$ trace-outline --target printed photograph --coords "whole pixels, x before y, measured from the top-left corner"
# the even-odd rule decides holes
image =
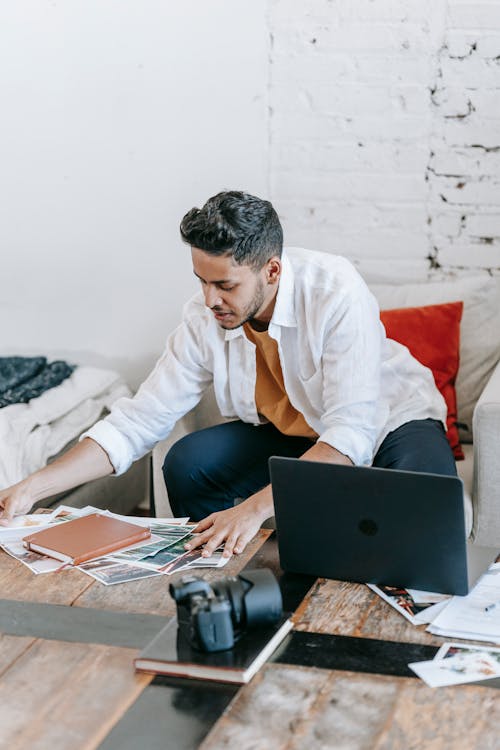
[[[161,574],[156,571],[148,570],[142,567],[125,564],[115,564],[103,566],[99,568],[86,570],[84,571],[105,585],[113,585],[130,581],[142,579]]]
[[[193,527],[184,525],[181,526],[156,522],[153,518],[150,523],[151,532],[161,536],[170,543],[173,543],[191,534]]]
[[[410,664],[410,668],[431,687],[436,687],[481,681],[491,679],[500,676],[500,659],[488,649],[478,648],[456,648],[453,653],[442,658],[436,658],[429,661]]]
[[[455,643],[447,643],[442,646],[436,655],[435,659],[440,659],[457,658],[457,664],[459,656],[465,664],[471,663],[474,658],[479,659],[482,657],[488,657],[488,664],[491,660],[496,664],[500,666],[500,648],[484,646],[472,646]]]
[[[7,553],[21,562],[29,568],[33,573],[38,574],[42,573],[53,572],[63,567],[63,563],[59,560],[48,557],[28,549],[20,542],[9,543],[1,546]]]
[[[100,558],[78,565],[77,567],[84,572],[86,572],[98,570],[102,570],[110,567],[116,565],[116,561],[112,559],[106,558]]]
[[[144,557],[140,560],[140,563],[157,570],[163,570],[163,568],[183,556],[187,554],[184,548],[187,539],[182,539],[167,548],[162,550],[155,554]]]
[[[212,568],[223,567],[230,559],[222,557],[222,547],[214,552],[212,556],[205,558],[201,555],[202,550],[197,549],[187,553],[180,557],[169,565],[163,568],[162,572],[169,575],[184,570],[196,568]]]

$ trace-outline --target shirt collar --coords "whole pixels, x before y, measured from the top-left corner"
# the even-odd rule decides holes
[[[294,273],[292,265],[285,250],[283,250],[282,257],[282,271],[279,282],[275,305],[269,328],[273,326],[296,327],[297,325],[294,300]],[[228,341],[244,334],[243,325],[235,329],[226,330],[225,335],[225,340]]]
[[[274,325],[288,327],[297,327],[295,311],[294,292],[295,283],[293,267],[285,249],[282,255],[282,272],[280,278],[275,307],[271,318],[270,325]]]

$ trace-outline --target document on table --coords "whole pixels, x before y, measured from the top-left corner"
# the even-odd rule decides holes
[[[431,633],[453,637],[500,643],[500,563],[495,563],[486,572],[467,596],[454,596],[447,605],[427,629]]]

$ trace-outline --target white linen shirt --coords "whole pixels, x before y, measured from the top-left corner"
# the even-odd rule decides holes
[[[268,330],[270,336],[277,341],[285,388],[291,403],[323,441],[346,455],[356,464],[371,464],[376,451],[387,434],[410,420],[430,418],[446,422],[446,404],[436,387],[431,371],[415,360],[406,347],[386,338],[376,301],[361,277],[347,260],[339,256],[296,248],[289,248],[283,251],[282,269],[275,306]],[[258,415],[255,402],[256,364],[254,344],[247,339],[242,328],[226,330],[219,326],[200,292],[185,305],[182,324],[168,338],[165,351],[152,372],[133,398],[123,398],[115,402],[109,415],[81,436],[93,438],[106,452],[118,476],[169,434],[178,420],[198,403],[207,387],[213,382],[216,400],[222,416],[257,425],[263,421]]]

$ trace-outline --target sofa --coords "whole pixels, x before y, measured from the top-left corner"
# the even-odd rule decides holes
[[[464,504],[467,535],[474,547],[500,548],[500,280],[486,273],[422,276],[418,281],[395,279],[389,280],[380,270],[365,272],[360,268],[365,280],[378,301],[381,310],[416,307],[459,301],[463,301],[463,311],[460,327],[459,364],[456,380],[457,419],[464,460],[457,461],[457,470],[464,483]],[[175,441],[191,431],[222,422],[212,391],[208,391],[195,409],[179,421],[171,435],[154,449],[152,462],[154,502],[157,516],[171,515],[162,475],[162,465],[165,454]]]

